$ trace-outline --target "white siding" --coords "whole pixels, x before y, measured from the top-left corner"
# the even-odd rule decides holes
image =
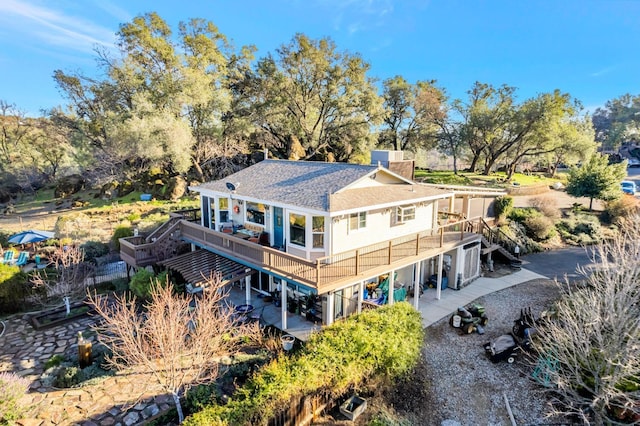
[[[432,229],[433,211],[434,206],[432,202],[425,205],[416,205],[416,218],[403,224],[394,224],[395,220],[395,209],[384,209],[367,212],[367,223],[365,228],[355,230],[349,230],[349,216],[334,219],[330,224],[331,228],[332,254],[335,254],[399,237],[414,234]]]

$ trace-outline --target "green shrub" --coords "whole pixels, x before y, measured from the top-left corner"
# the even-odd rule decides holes
[[[113,286],[113,291],[120,293],[128,289],[129,288],[129,284],[127,279],[125,278],[118,278],[111,281],[112,288]]]
[[[193,413],[201,411],[207,407],[216,403],[221,396],[216,384],[203,384],[190,388],[186,394],[185,401],[185,408],[188,412]]]
[[[8,232],[2,231],[0,231],[0,247],[7,247],[9,244],[8,240],[13,234]]]
[[[524,207],[522,208],[515,208],[509,213],[508,218],[514,221],[519,223],[524,224],[527,219],[533,217],[540,217],[544,215],[535,208],[531,207]]]
[[[288,406],[292,398],[322,392],[337,398],[350,390],[363,387],[366,381],[372,378],[381,381],[389,381],[406,376],[418,362],[424,338],[420,314],[406,302],[400,302],[389,306],[367,311],[330,326],[312,337],[298,353],[277,358],[249,379],[245,385],[237,391],[236,396],[225,405],[211,406],[187,419],[184,425],[237,425],[264,424],[284,407]]]
[[[130,222],[134,222],[140,220],[141,216],[142,215],[138,212],[133,212],[128,215],[124,218]]]
[[[116,251],[120,251],[120,243],[119,239],[122,238],[133,236],[134,232],[132,226],[126,226],[122,225],[115,228],[114,233],[112,237],[112,242]]]
[[[132,278],[129,286],[132,292],[139,298],[148,300],[152,286],[158,284],[164,286],[167,281],[167,272],[162,272],[156,276],[154,273],[144,269],[140,269]]]
[[[80,379],[79,375],[80,369],[76,367],[61,367],[57,372],[56,376],[52,385],[58,388],[67,388],[72,387],[80,383]]]
[[[95,263],[96,258],[103,256],[109,253],[109,249],[108,245],[98,241],[87,241],[79,247],[84,253],[84,261],[89,262]]]
[[[539,215],[541,216],[535,216],[529,217],[525,219],[524,224],[527,230],[528,235],[535,240],[540,241],[548,240],[550,238],[556,235],[555,227],[553,220],[545,216]]]
[[[509,216],[513,208],[514,203],[514,199],[508,195],[506,196],[500,196],[495,199],[494,210],[495,216],[499,218],[503,218]]]
[[[603,237],[603,232],[597,217],[587,214],[572,214],[567,218],[560,221],[556,224],[556,228],[563,239],[569,244],[582,245],[588,245],[597,243],[601,241]]]
[[[0,264],[0,314],[13,313],[23,309],[26,299],[30,292],[30,288],[28,282],[28,276],[17,266]]]
[[[46,370],[50,368],[58,366],[64,361],[64,357],[59,354],[57,354],[52,356],[49,360],[47,360],[44,366],[45,371]]]
[[[25,394],[29,387],[30,381],[13,373],[5,372],[0,372],[0,389],[3,389],[0,393],[0,424],[13,424],[13,421],[20,419],[28,408],[18,404],[18,400]]]

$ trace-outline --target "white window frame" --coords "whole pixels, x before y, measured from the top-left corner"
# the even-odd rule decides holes
[[[312,236],[311,240],[312,244],[312,249],[320,249],[324,250],[325,246],[325,226],[327,219],[325,216],[312,216],[311,225]],[[314,219],[322,217],[322,231],[316,231],[314,227]],[[315,238],[317,236],[315,235],[322,236],[322,245],[316,246]]]
[[[366,228],[367,224],[367,211],[362,211],[364,212],[352,213],[349,215],[348,220],[349,231],[357,231]],[[356,217],[357,215],[357,227],[353,228],[352,225],[352,218]]]
[[[415,220],[416,209],[416,205],[408,205],[404,206],[398,206],[396,209],[396,223],[399,224],[409,222],[407,221]]]

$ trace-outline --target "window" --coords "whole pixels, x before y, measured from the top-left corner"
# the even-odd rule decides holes
[[[354,213],[350,214],[349,221],[349,229],[352,230],[356,230],[361,229],[366,227],[366,220],[367,216],[366,212],[361,212],[357,213]]]
[[[209,197],[203,196],[202,197],[201,205],[202,213],[201,211],[202,217],[202,222],[203,226],[209,226],[210,215],[209,206]]]
[[[229,220],[229,202],[228,198],[219,198],[218,203],[219,208],[220,212],[220,221],[223,222],[228,222]]]
[[[324,248],[324,233],[325,229],[324,226],[325,218],[322,216],[313,216],[312,221],[313,229],[312,227],[313,241],[313,248]]]
[[[215,198],[210,198],[209,201],[209,209],[211,217],[210,216],[210,221],[209,228],[211,229],[215,229],[215,209],[216,211],[215,202]]]
[[[266,224],[265,223],[265,213],[266,207],[264,204],[251,202],[246,202],[246,221],[262,225]]]
[[[396,210],[396,223],[404,223],[411,220],[415,220],[415,206],[399,206]]]
[[[306,217],[303,215],[294,214],[290,214],[290,235],[291,243],[297,245],[305,247],[306,243],[305,233],[306,223]]]

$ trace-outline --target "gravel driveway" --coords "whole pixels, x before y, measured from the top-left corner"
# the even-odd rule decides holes
[[[523,358],[510,365],[505,362],[494,364],[488,359],[483,348],[483,344],[503,334],[510,332],[515,319],[519,317],[521,307],[530,307],[536,317],[558,297],[559,291],[555,284],[548,280],[534,280],[482,297],[476,301],[484,306],[490,319],[484,334],[462,335],[449,325],[447,317],[427,328],[423,362],[416,376],[397,388],[396,393],[392,398],[396,409],[410,419],[411,424],[452,426],[457,425],[511,425],[503,394],[506,394],[517,425],[535,425],[556,423],[562,419],[545,419],[545,400],[542,387],[530,378],[532,368]]]

